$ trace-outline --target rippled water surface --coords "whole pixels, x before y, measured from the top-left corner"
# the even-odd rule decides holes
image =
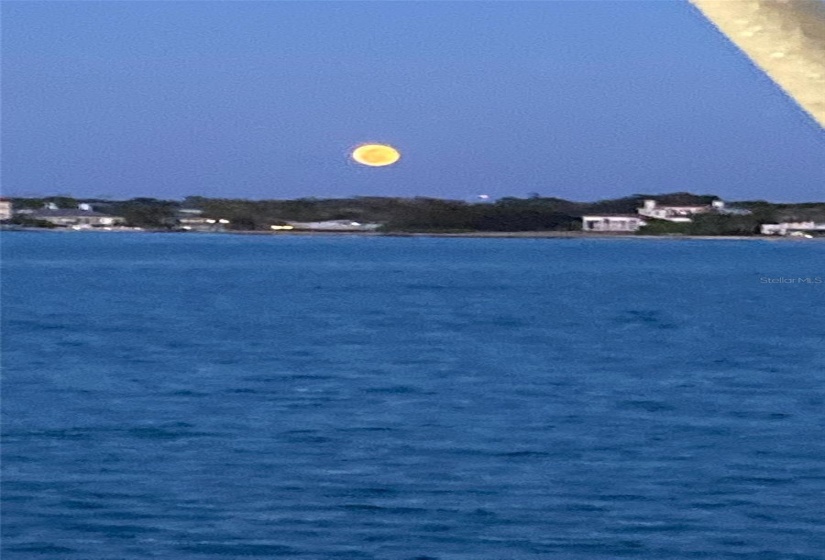
[[[3,237],[3,559],[226,559],[243,558],[442,559],[603,558],[824,559],[825,550],[825,282],[825,242],[289,237],[68,233],[9,233]]]

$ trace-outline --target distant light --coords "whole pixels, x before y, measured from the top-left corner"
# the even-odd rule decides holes
[[[378,167],[387,166],[396,163],[400,158],[400,152],[391,146],[380,144],[366,144],[358,147],[352,152],[351,156],[353,160],[363,165],[374,167]]]
[[[490,198],[490,196],[486,194],[482,194],[477,197],[482,200],[486,200]]]
[[[229,224],[230,222],[229,220],[225,219],[221,219],[217,221],[221,224]]]

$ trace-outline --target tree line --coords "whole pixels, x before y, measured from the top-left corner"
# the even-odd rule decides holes
[[[418,232],[524,231],[568,231],[581,229],[581,216],[586,215],[615,214],[633,214],[645,199],[652,198],[662,205],[706,205],[718,197],[711,195],[696,195],[689,193],[672,193],[663,195],[640,194],[622,198],[589,202],[576,202],[534,194],[525,198],[507,197],[491,202],[471,202],[433,198],[361,197],[334,199],[305,198],[288,200],[264,200],[226,199],[191,196],[182,200],[167,200],[143,197],[120,201],[86,199],[80,200],[67,196],[11,199],[16,208],[40,208],[50,203],[62,208],[76,208],[79,202],[89,203],[96,211],[123,217],[130,226],[149,229],[172,230],[178,228],[179,211],[183,209],[198,209],[203,217],[229,220],[228,228],[236,230],[270,230],[271,225],[292,221],[350,220],[365,223],[381,223],[383,231]],[[706,214],[697,216],[688,224],[653,221],[640,232],[650,234],[730,235],[746,235],[757,233],[762,223],[803,219],[825,221],[825,203],[775,204],[764,201],[737,202],[737,207],[751,211],[749,215]]]

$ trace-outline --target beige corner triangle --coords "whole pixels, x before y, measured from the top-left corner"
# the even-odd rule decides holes
[[[825,130],[825,2],[820,0],[690,0],[693,4],[725,35],[810,115]]]

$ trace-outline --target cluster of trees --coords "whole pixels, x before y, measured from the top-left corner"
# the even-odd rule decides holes
[[[40,209],[45,207],[49,204],[53,204],[59,208],[76,208],[82,201],[67,195],[58,195],[47,197],[25,198],[22,197],[11,198],[15,210],[24,209]]]
[[[44,220],[34,219],[25,215],[14,215],[11,219],[4,222],[12,225],[21,226],[29,228],[39,228],[52,229],[57,227],[56,225]]]
[[[513,198],[490,204],[470,204],[457,201],[426,199],[410,205],[402,212],[398,212],[385,223],[384,229],[388,231],[431,231],[450,232],[473,231],[559,231],[581,229],[581,219],[566,212],[557,211],[552,205],[542,206],[526,201],[517,202]]]
[[[576,202],[533,194],[526,198],[506,197],[490,203],[485,202],[471,203],[461,201],[430,198],[358,197],[342,199],[323,199],[307,198],[292,200],[275,200],[255,201],[240,199],[216,199],[201,197],[189,197],[183,201],[183,206],[202,209],[205,216],[231,220],[230,228],[248,230],[266,230],[275,222],[294,221],[352,220],[362,222],[382,223],[385,231],[455,232],[460,231],[564,231],[581,229],[581,215],[605,213],[633,213],[649,195],[640,194],[624,198],[587,203]],[[717,197],[710,195],[694,195],[687,192],[655,196],[663,204],[708,204]]]
[[[645,226],[640,229],[638,233],[644,235],[699,235],[708,236],[721,235],[744,236],[758,234],[760,230],[761,223],[754,215],[736,215],[702,214],[693,217],[691,223],[679,223],[657,220],[652,220]]]
[[[244,230],[268,230],[271,224],[295,221],[305,222],[335,220],[349,220],[367,222],[386,222],[394,213],[399,205],[403,205],[403,199],[373,197],[369,198],[327,199],[306,198],[290,200],[267,200],[257,201],[241,199],[220,199],[200,197],[187,197],[182,204],[182,208],[196,208],[202,210],[205,217],[230,220],[230,228]]]
[[[705,205],[718,197],[711,195],[696,195],[689,193],[674,193],[665,195],[634,195],[629,197],[586,203],[541,196],[534,194],[526,198],[506,197],[493,202],[469,202],[429,198],[359,197],[340,199],[305,198],[292,200],[268,200],[222,199],[193,196],[180,201],[140,198],[121,201],[78,199],[67,196],[11,199],[16,208],[41,208],[50,202],[61,208],[76,208],[79,202],[89,203],[98,211],[124,217],[128,225],[150,229],[177,229],[180,209],[191,208],[201,210],[203,217],[229,220],[228,228],[239,230],[269,230],[271,225],[288,221],[354,220],[364,223],[382,223],[384,231],[431,232],[485,231],[564,231],[581,229],[581,216],[616,213],[634,213],[646,198],[655,198],[661,205]],[[825,203],[793,204],[774,204],[763,201],[749,201],[736,204],[753,212],[748,215],[728,215],[710,214],[698,216],[688,224],[655,221],[639,233],[654,234],[725,235],[746,235],[757,233],[762,223],[805,219],[825,222]]]
[[[758,201],[746,201],[736,203],[736,206],[750,210],[764,223],[803,221],[825,222],[825,203],[785,203],[779,204],[760,200]]]
[[[540,206],[522,199],[507,199],[494,203],[469,203],[461,201],[426,198],[359,197],[344,199],[311,199],[254,201],[231,199],[213,199],[190,197],[184,201],[184,206],[202,209],[205,216],[228,219],[232,229],[253,230],[268,230],[271,224],[286,221],[310,221],[349,220],[383,224],[383,230],[391,231],[514,231],[579,229],[580,220],[568,213],[559,211],[550,206]]]
[[[177,227],[177,217],[179,209],[179,203],[174,201],[162,200],[151,198],[136,198],[131,200],[109,203],[102,206],[96,205],[95,207],[110,214],[123,217],[126,221],[127,225],[149,229],[173,229]]]
[[[88,203],[97,211],[125,218],[127,225],[152,229],[174,229],[177,225],[177,215],[182,203],[174,201],[143,197],[122,201],[113,201],[97,199],[79,199],[65,195],[47,197],[31,198],[11,198],[12,203],[15,210],[25,209],[38,210],[52,205],[61,209],[77,209],[80,203]],[[12,222],[20,225],[40,227],[55,227],[48,222],[33,219],[23,214],[14,217]]]

